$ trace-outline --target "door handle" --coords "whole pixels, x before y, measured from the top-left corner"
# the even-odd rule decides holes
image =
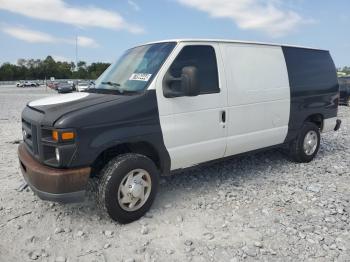
[[[224,110],[222,111],[221,112],[221,121],[222,123],[226,123],[226,111]]]

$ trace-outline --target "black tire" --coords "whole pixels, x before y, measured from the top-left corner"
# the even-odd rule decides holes
[[[104,167],[100,173],[97,192],[97,199],[100,207],[106,211],[113,220],[123,224],[132,222],[142,217],[150,208],[153,203],[157,192],[159,180],[159,172],[152,160],[145,156],[138,154],[129,153],[127,154],[119,155],[108,162],[108,164]],[[136,169],[144,169],[150,175],[151,181],[151,188],[150,193],[145,203],[138,209],[134,211],[125,211],[120,205],[118,199],[118,190],[123,180],[129,172]]]
[[[350,97],[348,97],[346,101],[346,106],[350,107]]]
[[[297,137],[291,143],[289,148],[290,156],[292,160],[298,163],[307,163],[313,160],[317,153],[319,149],[320,143],[320,131],[319,127],[315,124],[310,122],[306,122],[302,127]],[[308,155],[305,151],[304,148],[304,141],[306,136],[310,131],[314,131],[316,133],[317,137],[317,144],[315,149],[313,153]]]

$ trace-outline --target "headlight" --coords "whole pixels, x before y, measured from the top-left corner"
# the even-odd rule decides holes
[[[58,148],[55,148],[55,153],[57,162],[59,163],[60,161],[60,153]]]

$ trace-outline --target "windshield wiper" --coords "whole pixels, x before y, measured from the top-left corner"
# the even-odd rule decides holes
[[[113,82],[109,81],[105,82],[101,82],[101,84],[103,84],[107,85],[120,87],[121,85],[118,83]]]
[[[95,93],[112,94],[122,94],[120,95],[127,94],[131,94],[140,93],[140,91],[135,91],[119,89],[115,89],[97,88],[90,88],[84,91],[86,92]]]

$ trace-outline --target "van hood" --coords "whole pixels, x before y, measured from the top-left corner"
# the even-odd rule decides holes
[[[63,94],[49,97],[37,100],[30,102],[27,106],[32,109],[41,113],[44,114],[41,125],[53,126],[56,120],[57,120],[64,115],[73,112],[84,109],[88,107],[94,106],[98,104],[110,102],[111,101],[119,100],[124,96],[113,95],[109,94],[105,94],[87,93],[83,92],[81,93],[77,93]]]

